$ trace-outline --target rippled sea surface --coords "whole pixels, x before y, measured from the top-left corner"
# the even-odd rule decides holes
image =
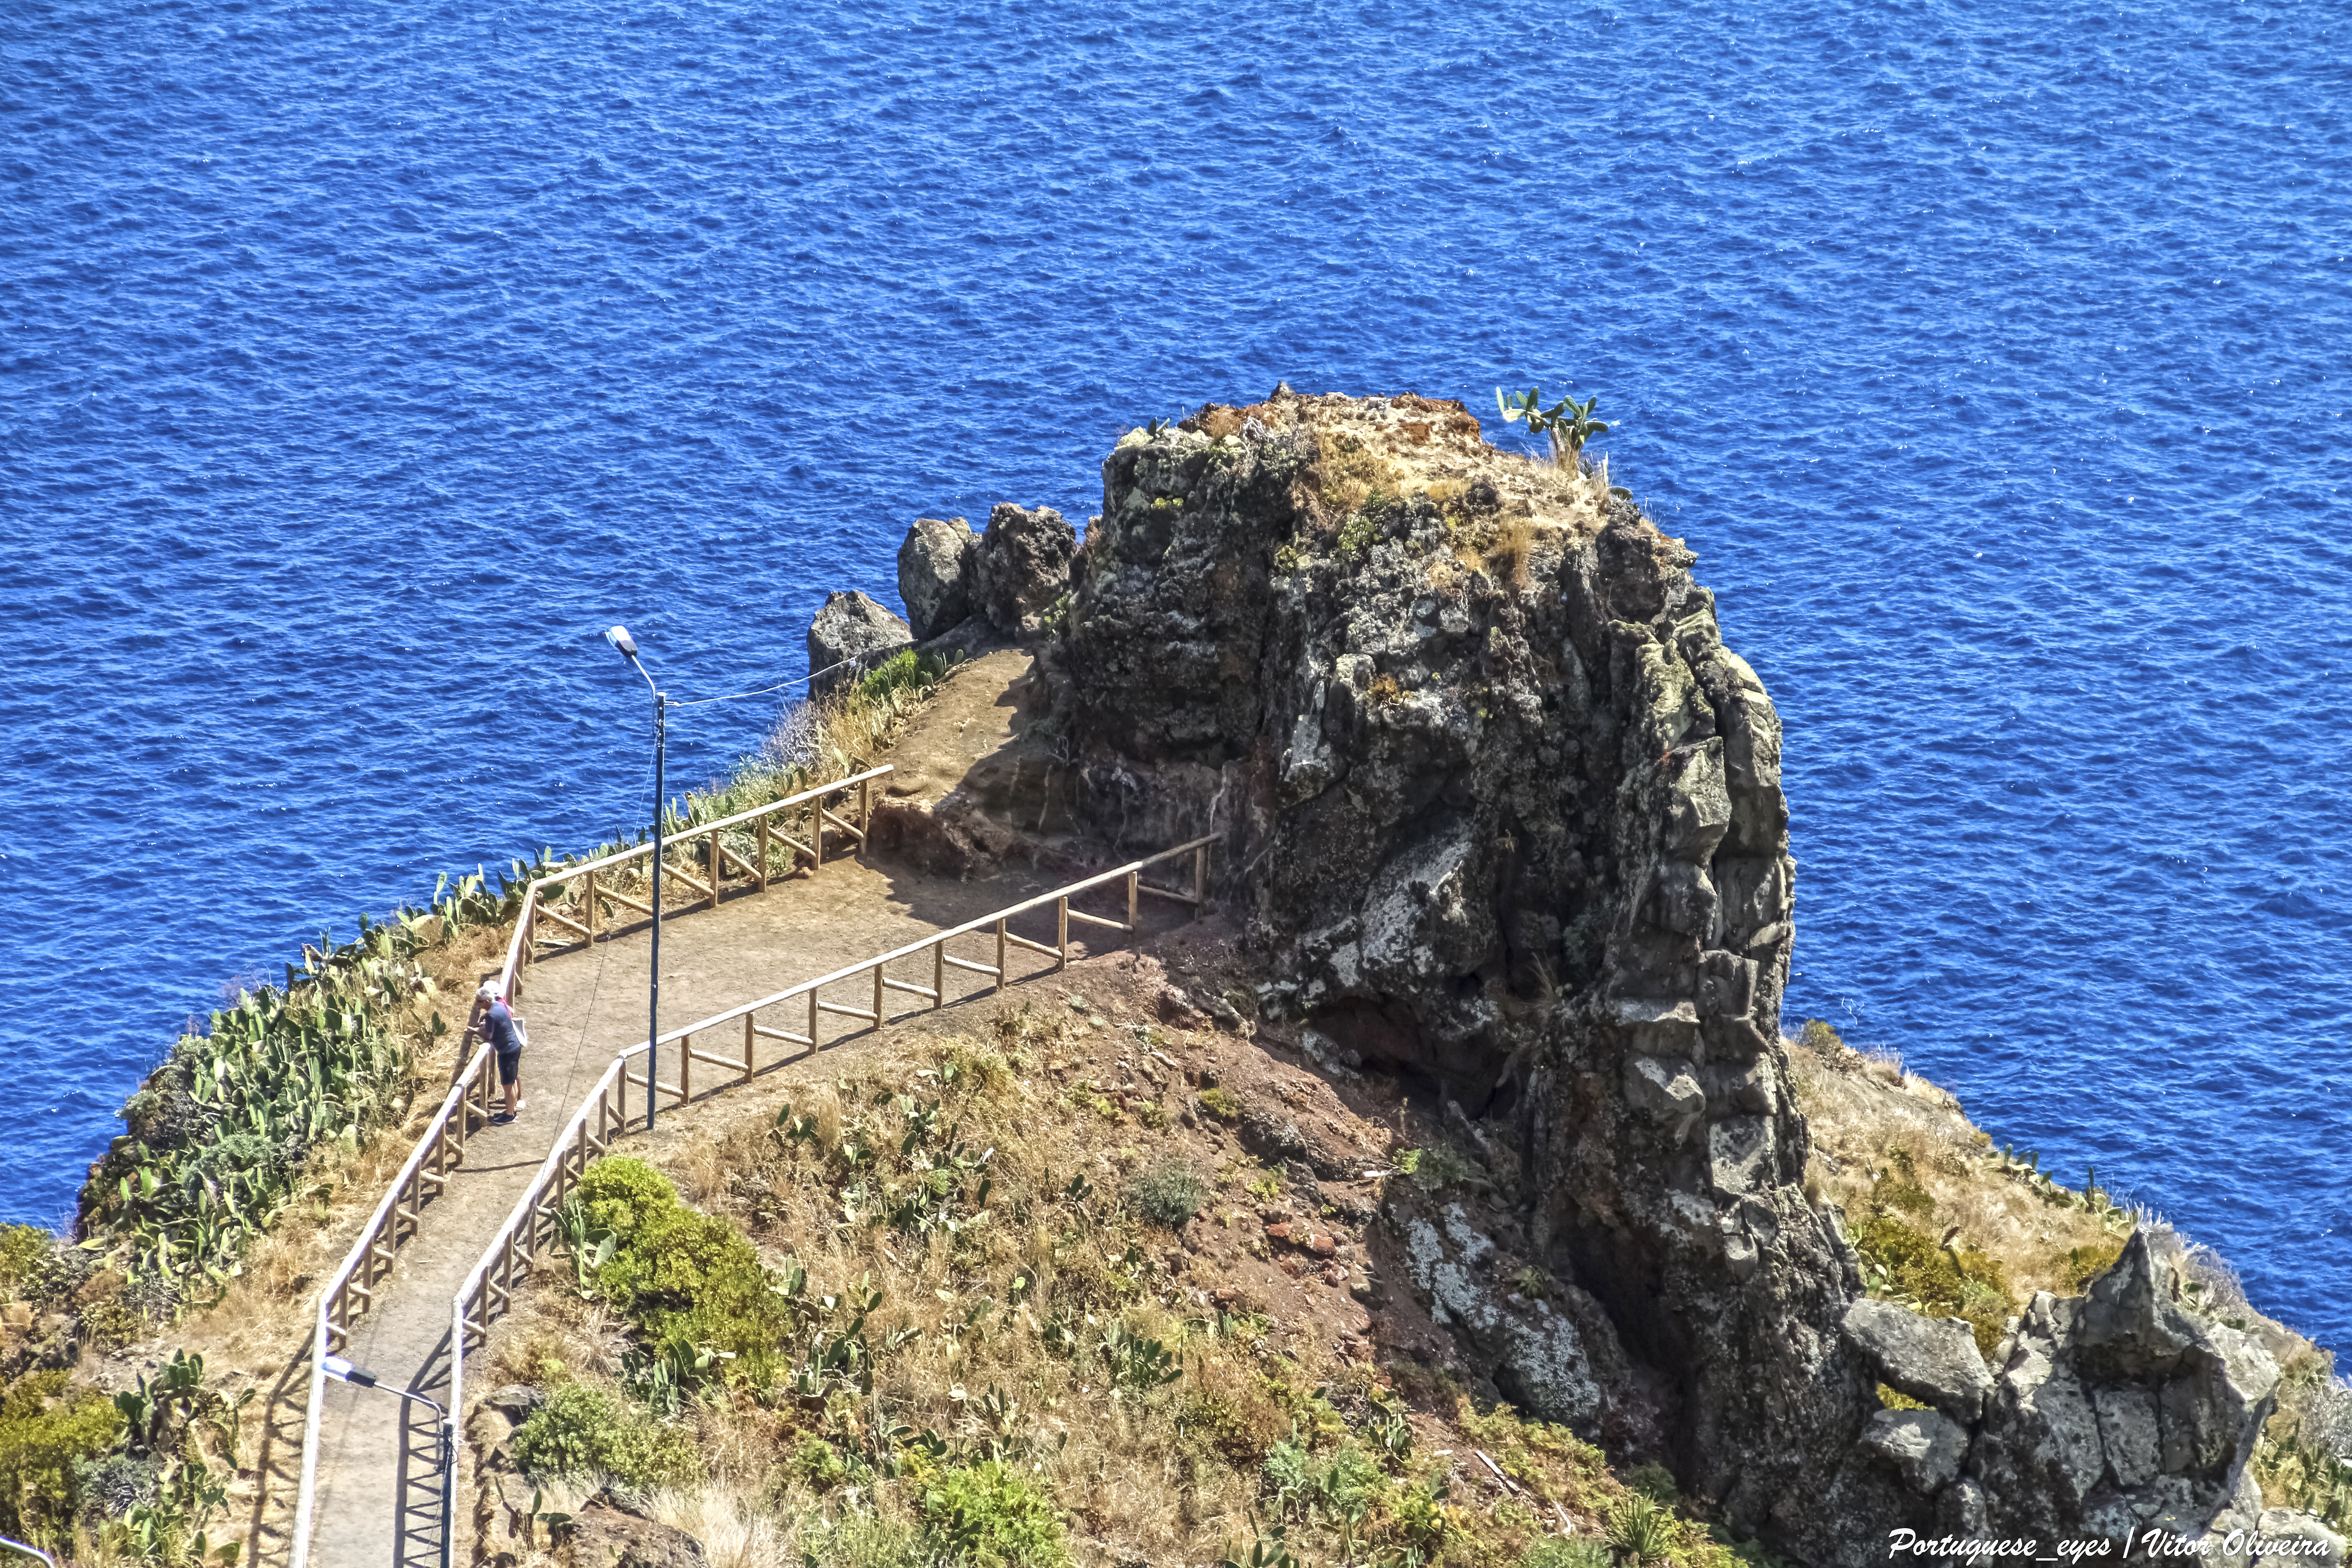
[[[238,977],[273,976],[303,938],[431,892],[436,872],[594,840],[648,813],[646,698],[596,634],[626,619],[675,694],[714,694],[803,673],[806,620],[830,587],[895,596],[893,553],[908,519],[1018,501],[1098,510],[1098,459],[1126,426],[1270,390],[1417,391],[1488,409],[1496,383],[1599,394],[1615,473],[1700,554],[1732,642],[1767,679],[1786,718],[1801,931],[1788,1024],[1819,1015],[1958,1091],[1982,1126],[2156,1206],[2235,1259],[2255,1302],[2352,1351],[2349,732],[2352,24],[2334,4],[1810,3],[1630,9],[1397,4],[1259,6],[631,4],[0,3],[0,752],[8,1096],[0,1213],[55,1221],[139,1075]],[[767,699],[696,710],[673,731],[672,781],[718,775],[775,717]]]

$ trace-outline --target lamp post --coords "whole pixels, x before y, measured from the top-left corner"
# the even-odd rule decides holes
[[[0,1536],[0,1547],[8,1547],[39,1558],[51,1568],[57,1568],[56,1563],[49,1553],[17,1541]]]
[[[381,1389],[405,1400],[427,1405],[440,1419],[436,1429],[441,1442],[438,1467],[443,1487],[440,1555],[441,1568],[450,1568],[453,1549],[457,1447],[454,1418],[439,1403],[421,1394],[381,1384],[376,1375],[340,1356],[330,1355],[322,1358],[321,1368],[329,1376],[358,1386]]]
[[[665,815],[666,698],[643,667],[635,640],[624,625],[609,627],[605,637],[646,679],[654,700],[656,722],[655,804],[651,904],[651,957],[646,1089],[647,1092],[646,1118],[648,1133],[654,1130],[658,1099],[658,986],[663,871],[663,823]],[[622,1085],[625,1103],[625,1077]]]

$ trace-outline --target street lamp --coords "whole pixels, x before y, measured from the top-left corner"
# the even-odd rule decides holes
[[[635,641],[625,626],[614,625],[604,637],[646,679],[654,699],[656,721],[655,808],[653,837],[651,967],[646,1089],[647,1132],[654,1131],[658,1098],[658,986],[663,871],[663,820],[665,816],[666,699],[643,667]]]
[[[439,1468],[443,1485],[442,1522],[440,1555],[441,1568],[450,1568],[453,1549],[457,1449],[455,1425],[450,1413],[437,1402],[423,1394],[381,1384],[376,1375],[341,1356],[329,1355],[322,1358],[321,1368],[330,1377],[362,1387],[378,1388],[409,1401],[425,1404],[433,1409],[440,1419],[437,1430],[440,1438]]]

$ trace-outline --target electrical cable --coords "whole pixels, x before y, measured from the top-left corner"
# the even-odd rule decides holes
[[[594,1022],[594,1011],[610,950],[609,935],[605,942],[598,944],[598,962],[587,1005],[583,1012],[579,1039],[566,1077],[564,1089],[557,1102],[558,1110],[572,1106],[572,1087],[579,1075],[582,1059],[587,1047],[589,1032]]]
[[[666,699],[667,705],[674,709],[698,707],[748,697],[765,695],[793,686],[805,684],[824,674],[857,664],[862,656],[854,656],[824,668],[767,687],[714,697],[687,700]]]

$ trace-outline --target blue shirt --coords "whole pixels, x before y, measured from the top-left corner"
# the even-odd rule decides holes
[[[501,1053],[512,1053],[521,1049],[521,1043],[516,1033],[510,1010],[502,1000],[491,1004],[481,1023],[484,1039]]]

